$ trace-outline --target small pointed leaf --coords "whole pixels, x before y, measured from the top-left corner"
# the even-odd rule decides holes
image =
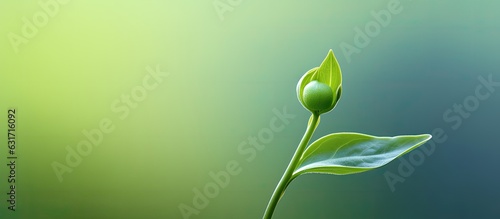
[[[319,67],[316,67],[306,72],[299,81],[297,85],[297,92],[298,98],[302,105],[307,109],[312,112],[316,112],[322,114],[331,111],[336,105],[339,99],[340,99],[342,79],[341,70],[338,62],[334,55],[333,51],[330,49],[327,55]],[[317,109],[314,107],[308,107],[304,102],[304,90],[307,85],[314,81],[316,81],[327,85],[332,90],[333,96],[333,100],[330,101],[329,106],[325,107],[322,109]]]
[[[300,79],[297,85],[297,96],[299,100],[299,101],[303,106],[303,107],[307,109],[307,108],[304,103],[303,96],[304,87],[310,82],[312,81],[312,78],[315,73],[319,67],[315,67],[307,71]]]
[[[335,89],[332,91],[336,91],[341,84],[342,80],[340,67],[334,55],[332,50],[329,50],[328,54],[319,67],[319,68],[316,72],[313,77],[313,80],[317,80],[328,85],[333,89]]]

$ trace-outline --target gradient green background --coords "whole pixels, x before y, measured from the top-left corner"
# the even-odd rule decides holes
[[[1,1],[0,6],[0,126],[0,194],[7,193],[6,140],[6,111],[8,107],[18,108],[18,155],[17,212],[7,211],[6,195],[0,195],[0,218],[182,218],[178,207],[181,202],[192,206],[193,188],[202,189],[211,179],[207,173],[223,169],[228,161],[235,160],[241,164],[242,171],[194,218],[260,218],[271,194],[303,134],[309,114],[296,99],[295,88],[297,81],[305,71],[320,64],[329,49],[333,49],[343,71],[343,96],[334,111],[323,116],[314,139],[331,132],[352,131],[385,136],[389,135],[429,133],[436,128],[444,129],[449,139],[436,147],[436,151],[392,192],[383,175],[387,170],[397,174],[400,160],[368,173],[346,176],[306,175],[293,182],[274,213],[276,218],[496,218],[500,213],[500,178],[498,174],[500,148],[500,94],[496,91],[455,130],[442,118],[444,112],[474,93],[480,75],[500,81],[499,53],[500,19],[498,1],[417,1],[401,0],[402,12],[392,16],[391,22],[348,62],[339,45],[343,42],[353,44],[355,28],[374,20],[370,12],[386,9],[389,0],[363,1],[243,1],[219,18],[211,0],[197,1],[73,1],[61,6],[57,14],[15,53],[7,36],[10,32],[20,35],[24,17],[31,19],[41,8],[36,1]],[[107,117],[117,127],[60,183],[51,167],[52,161],[64,162],[67,146],[73,147],[84,138],[81,131],[96,128],[100,120]],[[112,102],[142,83],[146,66],[157,66],[171,74],[122,121],[110,108]],[[238,145],[268,126],[274,108],[282,110],[284,106],[296,117],[249,163],[237,150]]]

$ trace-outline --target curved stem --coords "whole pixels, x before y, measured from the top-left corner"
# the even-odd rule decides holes
[[[286,188],[290,182],[292,175],[305,149],[317,126],[319,118],[319,113],[312,113],[312,119],[309,123],[305,133],[303,137],[298,146],[298,147],[282,177],[273,193],[269,202],[266,209],[263,219],[271,219],[273,213],[275,209],[277,204],[284,193]]]

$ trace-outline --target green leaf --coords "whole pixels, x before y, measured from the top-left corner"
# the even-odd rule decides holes
[[[319,68],[315,73],[313,77],[313,80],[317,80],[328,85],[332,88],[334,92],[338,90],[338,88],[341,84],[342,80],[340,67],[334,55],[332,50],[330,49],[327,56],[323,61],[319,67]]]
[[[332,90],[334,99],[332,102],[331,106],[319,112],[320,114],[325,113],[331,111],[335,107],[337,103],[340,98],[342,81],[341,70],[337,60],[334,55],[333,51],[330,49],[327,55],[319,67],[316,67],[306,72],[299,81],[297,85],[297,92],[298,98],[302,105],[307,109],[311,111],[304,103],[304,98],[303,100],[304,93],[304,89],[306,85],[313,81],[317,81],[325,84],[329,86]]]
[[[380,167],[409,152],[429,140],[432,136],[428,134],[416,135],[408,135],[392,137],[378,137],[357,133],[335,133],[323,137],[312,143],[304,152],[293,174],[293,178],[306,173],[317,173],[343,175],[363,172]]]
[[[297,86],[296,91],[297,89],[297,96],[299,100],[299,101],[303,106],[303,107],[307,109],[307,108],[304,103],[303,98],[303,94],[304,88],[308,83],[312,81],[312,78],[315,73],[319,67],[315,67],[306,72],[301,78],[298,83]]]

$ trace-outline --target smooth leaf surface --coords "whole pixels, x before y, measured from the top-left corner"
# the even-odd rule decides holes
[[[302,76],[297,85],[297,92],[298,98],[302,105],[307,109],[311,111],[315,111],[315,109],[311,109],[307,107],[304,103],[304,89],[306,85],[313,81],[317,81],[325,84],[329,86],[332,90],[334,99],[329,107],[318,111],[320,114],[328,112],[332,110],[336,105],[339,99],[340,99],[342,79],[341,70],[338,62],[331,49],[328,53],[320,66],[309,70]]]
[[[380,167],[409,152],[429,140],[432,136],[428,134],[416,135],[409,135],[390,137],[379,137],[356,133],[335,133],[323,137],[312,143],[304,152],[293,174],[293,178],[306,173],[317,173],[343,175],[363,172]]]
[[[299,100],[299,101],[303,106],[303,107],[307,109],[307,108],[304,103],[303,96],[304,87],[310,82],[312,81],[312,78],[315,73],[319,67],[315,67],[306,72],[300,79],[297,85],[297,89],[296,87],[297,92],[297,96]]]
[[[315,73],[312,79],[317,80],[330,86],[333,90],[335,92],[341,84],[342,80],[340,67],[336,58],[334,55],[332,50],[329,50],[328,54],[321,64],[318,69]]]

